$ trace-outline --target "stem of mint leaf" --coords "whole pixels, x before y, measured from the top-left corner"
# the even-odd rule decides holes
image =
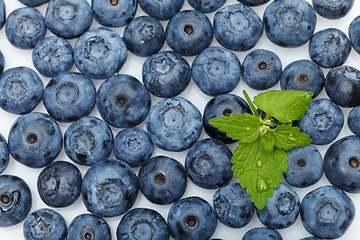
[[[260,116],[259,112],[258,112],[256,107],[254,105],[249,96],[245,90],[243,90],[243,95],[244,93],[245,98],[253,112],[255,116],[256,116],[260,118]]]

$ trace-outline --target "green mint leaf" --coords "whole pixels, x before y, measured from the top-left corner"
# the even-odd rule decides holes
[[[304,114],[307,109],[309,104],[312,100],[313,93],[305,91],[279,90],[271,90],[261,93],[254,97],[254,104],[260,109],[266,113],[267,118],[273,117],[283,123],[290,123],[301,118]]]
[[[300,129],[298,127],[294,127],[290,124],[283,124],[276,127],[275,131],[273,131],[273,137],[275,144],[276,147],[284,150],[288,150],[297,147],[302,147],[308,145],[312,143],[312,140],[309,135],[308,135],[304,133],[300,133]]]
[[[263,146],[264,149],[268,152],[272,151],[275,145],[275,139],[273,135],[275,130],[273,129],[269,129],[262,135],[261,140],[261,142]]]
[[[209,120],[209,124],[217,128],[221,131],[226,133],[227,136],[235,140],[239,140],[241,142],[245,143],[249,143],[255,141],[258,137],[258,133],[261,126],[261,122],[259,118],[254,115],[246,114],[231,114],[228,116],[222,116]]]

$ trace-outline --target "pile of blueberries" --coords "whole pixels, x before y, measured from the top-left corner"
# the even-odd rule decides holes
[[[306,0],[240,0],[233,4],[225,4],[227,0],[186,0],[193,10],[182,10],[185,0],[91,0],[44,0],[19,0],[24,6],[6,14],[5,0],[0,0],[0,25],[5,31],[6,38],[15,48],[32,51],[32,65],[5,69],[5,57],[0,51],[0,107],[4,111],[18,116],[10,128],[7,139],[0,134],[0,189],[0,228],[23,224],[23,235],[26,240],[85,239],[111,239],[112,232],[105,218],[121,216],[116,231],[117,239],[204,240],[211,239],[219,223],[236,230],[245,226],[256,216],[265,227],[252,228],[242,236],[242,240],[263,239],[283,239],[277,230],[288,228],[300,218],[305,230],[312,236],[304,239],[333,239],[342,237],[355,219],[355,204],[348,194],[360,193],[360,71],[353,67],[344,65],[352,49],[360,54],[360,17],[354,19],[349,26],[348,36],[338,28],[328,28],[315,33],[318,16],[333,20],[343,18],[353,8],[354,0],[312,0],[312,5]],[[265,91],[279,84],[281,89],[311,91],[314,98],[302,119],[293,123],[313,139],[313,145],[289,150],[288,171],[263,210],[256,209],[237,179],[232,179],[231,144],[236,142],[209,124],[210,119],[237,113],[252,113],[244,99],[232,92],[238,87],[240,79],[252,90]],[[281,60],[274,52],[264,49],[253,50],[264,33],[271,43],[284,49],[295,48],[308,44],[310,59],[291,62],[283,69]],[[5,173],[10,159],[31,168],[40,169],[37,179],[37,193],[32,192],[22,177]],[[192,102],[181,96],[191,83],[191,79],[201,92],[210,98],[202,112]],[[142,79],[120,72],[130,54],[143,58]],[[75,216],[69,224],[57,210],[74,204],[80,197],[88,213]],[[189,180],[199,188],[214,191],[212,204],[199,196],[184,197]],[[140,193],[155,206],[170,206],[166,219],[154,209],[134,207]],[[295,190],[312,186],[322,178],[324,172],[331,185],[318,187],[307,194],[301,200]],[[335,141],[343,128],[346,119],[341,108],[351,108],[346,123],[353,134]],[[153,154],[157,148],[168,153],[185,152],[184,164],[169,156]],[[32,210],[33,197],[36,193],[49,208]],[[264,4],[268,4],[261,19],[253,8]],[[330,144],[323,158],[317,147]],[[242,63],[235,53],[249,51]],[[36,8],[47,4],[45,17]],[[63,149],[69,161],[57,159]],[[46,113],[35,110],[42,100]],[[147,16],[136,16],[138,5]],[[324,88],[328,98],[317,98]],[[101,26],[92,28],[93,18]],[[69,124],[63,134],[59,126]],[[214,13],[213,23],[206,14]],[[123,27],[123,37],[116,31]],[[171,50],[161,51],[166,44]],[[45,86],[42,78],[50,78]],[[80,168],[87,171],[82,177]],[[161,99],[153,105],[154,98]],[[329,70],[325,77],[323,69]]]

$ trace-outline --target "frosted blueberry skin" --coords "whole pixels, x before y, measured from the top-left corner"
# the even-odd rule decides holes
[[[319,181],[323,174],[323,159],[320,153],[317,148],[312,145],[310,145],[300,148],[295,148],[287,151],[288,159],[288,169],[286,173],[284,173],[284,178],[288,184],[294,187],[302,188],[310,186],[314,184]]]
[[[124,31],[123,38],[124,41],[128,50],[134,54],[141,57],[147,57],[158,52],[163,46],[165,41],[165,35],[163,27],[161,23],[156,19],[152,17],[148,16],[139,16],[127,25]]]
[[[99,28],[94,28],[87,31],[78,38],[75,44],[74,51],[74,62],[79,71],[88,76],[95,79],[105,79],[112,76],[121,69],[127,58],[127,49],[122,39],[118,33],[111,29],[103,27],[97,27]]]
[[[298,60],[290,63],[286,66],[282,72],[280,82],[280,86],[282,90],[308,91],[313,92],[313,99],[319,95],[323,89],[325,85],[325,77],[323,72],[321,68],[311,60],[307,60],[303,59],[304,60]]]
[[[253,228],[247,231],[244,235],[242,239],[243,240],[256,240],[260,239],[265,240],[283,240],[283,239],[279,232],[276,231],[276,230],[263,227],[258,227],[260,228]]]
[[[124,26],[130,23],[134,19],[137,9],[138,4],[137,0],[124,1],[114,0],[91,0],[91,6],[95,20],[100,24],[107,27],[119,27]]]
[[[89,214],[82,214],[77,216],[73,219],[69,225],[67,233],[67,239],[70,240],[111,240],[111,235],[110,228],[108,224],[105,220],[100,217]]]
[[[221,131],[209,124],[209,120],[215,118],[222,116],[228,116],[232,113],[237,114],[242,114],[247,113],[252,114],[251,110],[246,101],[240,97],[236,95],[232,94],[222,94],[217,96],[216,96],[208,101],[205,107],[203,115],[203,126],[206,133],[211,137],[219,140],[227,144],[235,143],[238,140],[234,140],[228,137],[225,133]]]
[[[312,0],[312,3],[315,10],[318,14],[325,18],[330,19],[338,19],[344,17],[351,10],[353,6],[355,1],[353,0],[343,0],[339,1],[335,0]]]
[[[351,43],[348,37],[341,30],[334,28],[327,28],[319,31],[314,34],[309,43],[309,52],[311,60],[321,67],[328,68],[332,68],[344,64],[348,57],[350,53],[351,49]]]
[[[0,96],[0,107],[4,110],[11,113],[18,114],[24,114],[28,113],[32,111],[37,107],[41,100],[43,96],[44,88],[42,81],[38,75],[35,71],[27,67],[14,67],[16,68],[11,68],[4,71],[0,78],[0,92],[2,93]]]
[[[322,240],[322,239],[314,237],[309,237],[305,238],[301,238],[300,240]]]
[[[354,107],[360,104],[359,93],[360,95],[360,74],[359,70],[353,67],[345,65],[330,69],[326,77],[325,86],[325,90],[329,98],[335,103],[340,106],[345,107]]]
[[[344,122],[344,116],[341,109],[332,101],[328,99],[323,98],[319,98],[312,101],[309,105],[309,109],[305,113],[303,117],[299,120],[298,125],[300,131],[305,133],[309,135],[315,145],[324,145],[329,143],[333,141],[339,134],[343,126]]]
[[[214,32],[216,38],[220,45],[228,49],[236,51],[245,51],[249,50],[255,46],[259,40],[263,33],[263,24],[260,18],[257,13],[247,6],[242,4],[234,4],[222,8],[216,12],[213,20]]]
[[[177,240],[205,240],[210,238],[214,233],[216,229],[217,225],[217,221],[215,212],[211,205],[205,200],[199,197],[188,197],[179,200],[172,205],[169,211],[167,219],[168,225],[169,230],[172,237]]]
[[[345,193],[335,186],[322,186],[308,193],[301,202],[300,211],[301,220],[304,227],[311,235],[323,239],[333,239],[340,238],[347,230],[353,222],[355,215],[355,206],[352,200]]]
[[[35,211],[29,214],[26,218],[24,222],[23,228],[24,240],[36,240],[40,239],[45,240],[54,240],[65,239],[67,234],[67,227],[66,222],[62,215],[51,209],[43,208]]]
[[[191,69],[193,79],[198,88],[204,93],[210,96],[228,93],[236,88],[240,80],[241,76],[241,66],[240,62],[238,58],[235,54],[228,50],[220,47],[211,47],[207,48],[197,55],[192,64]]]
[[[83,74],[75,72],[62,72],[51,79],[45,88],[43,96],[43,102],[48,113],[56,120],[60,122],[74,122],[82,117],[87,116],[91,113],[95,105],[96,88],[91,78]]]
[[[213,206],[217,217],[220,222],[229,227],[234,228],[241,228],[247,225],[251,220],[253,216],[255,207],[253,203],[251,202],[250,197],[246,194],[246,190],[240,186],[240,183],[236,182],[231,182],[221,187],[214,193],[213,198]]]
[[[3,54],[1,50],[0,51],[0,75],[3,73],[5,65],[5,59]]]
[[[44,38],[47,28],[45,24],[45,20],[41,13],[37,9],[30,7],[25,7],[16,9],[9,14],[5,22],[5,33],[8,40],[12,45],[18,48],[23,49],[30,49],[34,48],[39,41]]]
[[[141,8],[144,12],[150,16],[155,18],[161,21],[164,20],[168,20],[172,18],[177,12],[179,12],[182,7],[184,3],[184,0],[164,0],[160,1],[146,0],[138,0],[138,2]]]
[[[331,184],[347,192],[352,193],[360,193],[359,162],[360,155],[360,151],[358,147],[360,144],[360,137],[352,135],[344,137],[333,143],[327,150],[324,156],[324,169],[325,175]]]
[[[184,98],[178,97],[171,97],[163,100],[154,105],[149,112],[146,121],[146,129],[153,143],[163,150],[176,152],[186,150],[199,139],[202,129],[202,117],[200,112],[194,104]]]
[[[170,20],[167,25],[165,31],[165,38],[168,45],[173,51],[183,56],[193,56],[199,54],[203,50],[210,46],[213,38],[213,28],[209,19],[206,15],[201,12],[197,10],[185,10],[175,14]]]
[[[226,0],[206,0],[202,1],[192,0],[187,0],[191,7],[192,7],[195,9],[204,13],[209,13],[213,12],[217,10],[225,4]]]
[[[152,158],[143,166],[141,168],[138,175],[139,181],[139,186],[141,191],[146,198],[151,202],[155,204],[164,205],[171,204],[179,200],[184,194],[186,190],[187,186],[187,174],[185,169],[181,163],[174,159],[169,157],[163,156],[157,156]]]
[[[245,58],[242,64],[241,72],[243,81],[251,88],[257,90],[266,90],[276,85],[279,81],[281,77],[282,69],[282,64],[280,58],[273,52],[268,50],[262,49],[257,49],[250,52]]]
[[[93,165],[89,168],[84,177],[82,183],[81,190],[83,202],[87,210],[93,214],[100,217],[111,217],[120,215],[128,211],[134,204],[138,195],[139,185],[138,179],[135,173],[129,165],[122,160],[109,159]]]
[[[0,134],[0,174],[4,172],[7,167],[9,163],[9,153],[8,146],[6,140],[2,134]]]
[[[77,38],[78,37],[90,28],[93,20],[93,13],[90,4],[85,0],[51,0],[47,7],[45,18],[45,22],[48,29],[54,34],[62,38],[67,39]]]
[[[275,189],[273,194],[268,200],[267,204],[262,210],[256,209],[256,213],[260,221],[267,227],[273,229],[282,229],[290,227],[296,221],[299,214],[300,204],[300,200],[297,194],[293,188],[286,184],[280,182],[279,187]]]
[[[4,26],[6,18],[6,8],[4,0],[0,0],[0,28],[1,30],[3,26]]]
[[[59,154],[62,148],[62,135],[59,127],[56,121],[51,116],[44,113],[32,112],[21,116],[14,122],[10,129],[8,139],[8,146],[11,156],[20,163],[32,168],[40,168],[44,167],[53,161]]]
[[[282,47],[295,48],[304,45],[312,36],[315,29],[317,18],[316,13],[312,6],[305,0],[286,0],[282,1],[274,1],[269,4],[263,15],[264,26],[266,35],[271,42]]]
[[[146,117],[151,106],[151,99],[150,95],[142,83],[134,77],[126,74],[119,74],[121,75],[116,75],[108,79],[101,84],[96,94],[96,102],[98,110],[103,120],[112,126],[119,128],[126,128],[133,127],[141,123]]]
[[[129,128],[121,130],[115,137],[114,142],[114,154],[117,159],[125,161],[131,167],[139,167],[144,165],[150,158],[154,150],[154,146],[149,136],[146,131],[140,128],[134,127],[133,128]]]
[[[349,26],[348,31],[348,35],[353,48],[359,55],[360,53],[360,16],[359,16],[352,20],[352,21]]]
[[[134,208],[127,212],[122,218],[117,227],[116,235],[118,240],[139,239],[165,240],[170,239],[170,234],[167,225],[166,220],[156,211],[151,209],[143,208]]]
[[[54,36],[46,37],[38,42],[33,50],[32,55],[32,59],[34,67],[45,77],[53,77],[61,72],[65,72],[70,71],[73,65],[73,49],[70,43],[66,40],[62,38]]]
[[[258,6],[266,3],[270,1],[268,0],[237,0],[240,2],[246,5],[251,6]]]
[[[80,195],[81,191],[81,185],[82,179],[81,174],[78,168],[73,164],[69,162],[63,161],[55,161],[46,166],[40,173],[37,179],[37,190],[41,199],[47,206],[59,208],[62,207],[67,207],[73,204],[77,200]]]
[[[198,141],[193,145],[190,148],[187,153],[185,160],[185,167],[189,177],[193,183],[202,188],[209,189],[215,189],[220,187],[228,183],[232,179],[233,175],[231,169],[232,165],[231,161],[232,153],[225,143],[219,140],[211,138],[207,138]]]
[[[29,7],[36,7],[44,4],[50,1],[48,0],[19,0],[21,3]]]
[[[10,175],[0,175],[0,228],[13,226],[23,221],[29,213],[31,209],[32,203],[32,198],[30,189],[26,182],[21,178],[16,176]]]
[[[359,121],[360,117],[360,106],[356,106],[349,112],[347,121],[348,125],[348,127],[352,133],[353,133],[358,136],[360,136],[360,125]]]
[[[98,118],[94,117],[83,117],[78,120],[70,125],[66,130],[64,136],[64,149],[67,156],[76,163],[81,165],[90,166],[98,162],[108,159],[112,152],[114,143],[114,139],[113,134],[109,126],[102,120]]]
[[[165,98],[174,97],[178,95],[184,91],[190,83],[191,77],[191,69],[189,63],[180,55],[172,51],[161,51],[163,52],[156,53],[147,58],[143,64],[142,69],[142,77],[144,85],[150,93],[158,97]]]

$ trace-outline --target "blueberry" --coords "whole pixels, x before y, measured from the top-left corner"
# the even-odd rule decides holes
[[[325,86],[325,90],[330,99],[335,103],[340,106],[345,107],[354,107],[360,104],[360,100],[358,97],[360,93],[360,74],[359,70],[353,67],[344,65],[330,69],[326,77]]]
[[[240,62],[238,58],[235,54],[230,51],[220,47],[211,47],[207,48],[197,55],[193,62],[191,67],[193,80],[200,90],[204,93],[211,96],[228,93],[236,88],[240,80],[241,76],[241,66]]]
[[[95,105],[96,88],[91,78],[83,74],[75,72],[62,72],[51,79],[45,88],[43,96],[43,101],[46,109],[51,116],[56,120],[62,122],[73,122],[81,118],[90,114]]]
[[[98,162],[108,159],[112,151],[114,143],[114,139],[113,134],[111,130],[107,124],[102,120],[98,118],[94,117],[83,117],[78,120],[70,125],[66,130],[64,136],[64,149],[67,156],[76,163],[81,165],[90,166]]]
[[[45,17],[45,21],[46,25],[51,32],[60,37],[67,39],[77,38],[78,37],[90,28],[93,19],[93,15],[91,7],[87,0],[51,0],[48,4]]]
[[[304,45],[312,36],[316,26],[317,18],[316,13],[312,6],[305,0],[285,0],[281,1],[274,1],[269,4],[263,15],[264,26],[266,35],[271,42],[282,47],[295,48]]]
[[[206,0],[202,1],[192,0],[187,0],[190,5],[191,6],[195,9],[204,13],[208,13],[213,12],[217,10],[225,4],[226,0]]]
[[[266,227],[273,229],[282,229],[290,227],[296,221],[299,214],[300,204],[300,200],[297,194],[293,188],[288,185],[284,183],[280,182],[279,187],[275,189],[272,196],[268,200],[267,204],[262,210],[256,209],[256,212],[259,219]]]
[[[301,132],[308,134],[313,141],[313,144],[322,145],[328,144],[334,140],[339,134],[343,126],[344,122],[344,116],[342,110],[332,101],[328,99],[324,98],[320,98],[312,101],[309,105],[309,109],[305,113],[303,117],[299,120],[298,125]]]
[[[213,198],[213,204],[216,215],[220,222],[229,227],[234,228],[241,228],[247,225],[251,220],[253,216],[255,207],[253,203],[251,202],[250,197],[246,194],[246,190],[240,186],[240,183],[231,182],[221,187],[214,193]]]
[[[127,58],[127,49],[124,42],[117,32],[111,29],[103,27],[97,27],[99,28],[94,28],[87,31],[78,38],[75,44],[74,51],[74,58],[75,64],[79,71],[95,79],[105,79],[110,77],[120,70]]]
[[[333,1],[325,0],[312,0],[312,3],[315,10],[318,14],[325,18],[330,19],[338,19],[343,17],[348,14],[348,13],[352,8],[354,4],[355,0],[347,0],[337,1],[331,0]]]
[[[21,3],[29,7],[36,7],[44,4],[50,1],[48,0],[19,0]]]
[[[143,208],[134,208],[126,213],[122,218],[120,222],[117,227],[116,235],[118,240],[139,239],[166,240],[171,238],[170,236],[166,221],[157,211],[151,209]]]
[[[33,50],[32,55],[32,59],[34,67],[45,77],[53,77],[61,72],[67,72],[72,68],[73,64],[73,49],[70,43],[64,39],[59,37],[53,36],[49,36],[51,37],[46,37],[38,42]]]
[[[287,151],[288,158],[288,169],[286,173],[284,173],[284,178],[288,184],[294,187],[302,188],[310,186],[314,184],[319,181],[322,176],[323,172],[323,160],[321,155],[317,148],[311,145],[300,148],[295,148]]]
[[[350,41],[354,50],[359,54],[360,54],[360,16],[359,16],[352,20],[348,28],[348,33]]]
[[[135,173],[128,164],[120,160],[109,159],[93,165],[88,169],[83,179],[81,189],[83,202],[87,210],[93,214],[100,217],[111,217],[121,215],[130,209],[134,204],[137,198],[139,186],[139,182]]]
[[[126,128],[133,127],[141,123],[146,117],[149,111],[151,104],[151,99],[150,95],[142,83],[134,77],[126,74],[122,74],[118,75],[115,75],[102,83],[99,88],[96,94],[96,102],[98,110],[102,118],[109,124],[115,127],[122,128]]]
[[[242,4],[233,4],[222,8],[216,12],[213,22],[214,28],[214,33],[216,38],[220,45],[231,50],[238,51],[245,51],[249,50],[255,46],[259,40],[263,33],[263,24],[260,18],[254,10],[247,6]]]
[[[62,148],[62,135],[59,127],[56,121],[50,116],[43,113],[33,112],[19,117],[13,124],[10,129],[8,139],[8,147],[10,153],[14,159],[27,166],[33,168],[40,168],[45,166],[52,162],[59,154]]]
[[[265,240],[283,240],[283,239],[279,232],[275,231],[277,230],[261,227],[257,227],[259,228],[253,228],[247,231],[244,235],[242,239],[243,240],[260,240],[258,239]]]
[[[148,16],[141,16],[135,18],[132,22],[127,25],[124,31],[123,38],[124,41],[128,50],[134,54],[141,57],[147,57],[158,52],[163,46],[165,41],[165,35],[163,27],[161,23],[156,19],[152,17]]]
[[[299,239],[301,240],[322,240],[322,239],[314,237],[308,237],[304,238]]]
[[[40,239],[45,240],[54,240],[65,239],[67,234],[67,226],[65,220],[61,214],[53,210],[44,208],[31,212],[26,218],[24,222],[23,228],[24,240],[36,240]]]
[[[258,6],[266,3],[270,1],[268,0],[237,0],[240,2],[246,5],[251,6]]]
[[[360,105],[355,107],[349,112],[347,121],[348,125],[349,128],[351,132],[358,136],[360,136],[360,125],[359,121],[360,117]]]
[[[4,0],[0,0],[0,28],[1,30],[3,26],[4,26],[6,18],[6,8]]]
[[[111,235],[110,228],[108,224],[105,220],[100,217],[95,216],[90,214],[82,214],[77,216],[73,219],[69,225],[67,233],[67,240],[111,240]]]
[[[94,17],[97,22],[102,25],[108,27],[119,27],[124,26],[128,24],[132,21],[135,16],[137,9],[137,0],[124,1],[114,0],[92,0],[91,3],[92,8]]]
[[[25,7],[16,9],[9,14],[5,22],[5,33],[8,40],[12,45],[18,48],[23,49],[31,49],[35,47],[38,41],[44,38],[47,28],[45,24],[45,20],[43,16],[37,9],[30,7]]]
[[[3,54],[1,50],[0,51],[0,76],[3,72],[5,67],[5,59]]]
[[[163,100],[154,105],[149,112],[146,121],[146,128],[149,135],[154,144],[160,148],[167,151],[182,151],[187,149],[199,139],[202,128],[202,119],[201,114],[194,104],[182,97],[171,97]]]
[[[279,81],[281,76],[282,70],[282,64],[280,58],[273,52],[268,50],[262,49],[256,49],[247,54],[243,62],[241,71],[243,80],[247,85],[253,89],[258,90],[266,90],[276,85]]]
[[[40,102],[43,96],[44,88],[42,81],[38,75],[35,71],[27,67],[16,67],[8,69],[1,75],[0,80],[0,92],[4,93],[0,95],[0,107],[4,110],[11,113],[18,114],[25,114],[30,112],[36,108]]]
[[[192,145],[186,154],[185,165],[188,175],[192,182],[198,186],[207,189],[215,189],[220,187],[224,185],[229,182],[232,178],[232,173],[231,169],[232,165],[231,161],[232,153],[230,149],[226,145],[226,144],[219,140],[211,138],[206,138],[199,141]]]
[[[300,60],[294,61],[288,64],[283,71],[281,76],[280,83],[281,89],[285,90],[308,91],[313,92],[312,98],[316,98],[321,92],[324,87],[325,83],[325,77],[323,72],[321,68],[311,60],[302,59],[304,60]]]
[[[213,28],[209,19],[206,15],[201,12],[197,10],[185,10],[175,14],[170,20],[167,25],[165,31],[165,35],[166,41],[169,47],[175,52],[181,55],[186,56],[193,56],[199,54],[201,51],[210,46],[213,38]]]
[[[332,186],[322,186],[310,192],[304,197],[301,203],[300,212],[301,220],[304,227],[309,233],[318,238],[332,239],[339,238],[347,231],[354,219],[355,215],[355,206],[352,200],[343,192],[339,188]]]
[[[176,160],[172,158],[164,156],[156,156],[148,161],[145,165],[141,167],[138,175],[139,181],[139,185],[140,189],[143,194],[150,202],[161,205],[164,205],[173,203],[180,199],[184,194],[186,190],[187,186],[187,176],[186,171],[182,164]]]
[[[9,163],[9,154],[8,145],[6,141],[6,140],[2,134],[0,134],[0,174],[4,172],[7,167]]]
[[[199,197],[188,197],[180,200],[174,203],[171,207],[168,214],[167,220],[170,233],[172,237],[176,240],[206,240],[210,238],[216,230],[217,224],[216,215],[213,209],[209,203],[205,200]]]
[[[26,182],[21,178],[16,176],[10,175],[0,175],[0,227],[7,227],[16,225],[23,221],[29,213],[32,205],[32,198],[30,189]]]
[[[208,101],[205,107],[203,115],[203,124],[205,132],[211,137],[222,141],[227,144],[236,142],[237,141],[227,137],[225,133],[210,125],[209,122],[210,119],[217,118],[221,116],[228,116],[232,113],[237,114],[252,113],[248,105],[245,100],[238,96],[233,94],[223,94],[216,96]]]
[[[332,28],[328,28],[319,31],[314,34],[309,43],[309,51],[310,57],[315,63],[321,67],[327,68],[331,68],[342,65],[347,59],[350,53],[351,49],[351,43],[348,37],[340,29]]]
[[[114,142],[114,154],[117,159],[125,161],[129,166],[134,167],[139,167],[145,164],[150,158],[154,150],[154,146],[149,136],[146,131],[140,128],[135,127],[129,128],[121,130],[115,137]]]
[[[138,0],[138,2],[143,11],[150,16],[155,18],[159,20],[168,20],[174,16],[177,12],[179,12],[182,7],[184,3],[184,0],[164,0],[160,1],[148,0]]]
[[[82,180],[80,171],[75,165],[69,162],[63,161],[55,161],[46,166],[40,173],[37,179],[37,189],[40,197],[45,204],[51,207],[67,207],[73,204],[77,200],[80,195],[81,189],[81,184]]]
[[[191,69],[189,63],[180,55],[172,51],[162,51],[151,56],[147,58],[142,67],[142,79],[145,86],[149,92],[158,97],[167,98],[177,96],[185,90],[189,84],[191,79]]]

